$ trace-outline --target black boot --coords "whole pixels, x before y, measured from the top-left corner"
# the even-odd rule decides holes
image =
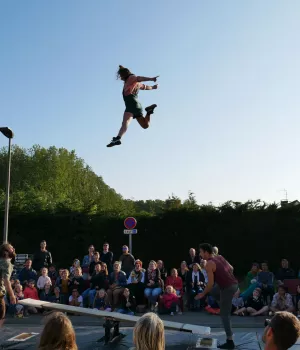
[[[235,345],[233,341],[234,340],[231,340],[227,339],[226,343],[223,344],[218,346],[219,349],[226,349],[230,350],[235,349]]]

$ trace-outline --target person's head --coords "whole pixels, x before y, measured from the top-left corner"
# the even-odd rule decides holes
[[[97,250],[94,254],[94,260],[95,262],[99,262],[100,260],[100,254]]]
[[[97,262],[94,267],[96,274],[100,273],[101,271],[101,263],[99,262]]]
[[[48,293],[51,289],[51,284],[48,282],[47,281],[44,288],[46,293]]]
[[[123,294],[127,299],[130,295],[130,292],[128,288],[125,288]]]
[[[253,295],[254,298],[259,298],[261,294],[261,292],[262,292],[260,288],[256,288],[255,290],[254,288]]]
[[[41,273],[43,277],[44,275],[44,277],[48,275],[48,269],[44,267],[44,268],[41,269]]]
[[[56,269],[54,265],[50,265],[49,268],[50,273],[51,272],[55,272],[56,270]]]
[[[64,280],[68,279],[69,275],[69,271],[66,269],[65,268],[62,272],[62,279],[64,279]]]
[[[27,269],[31,269],[32,265],[32,260],[31,259],[27,259],[25,262],[24,267]]]
[[[54,289],[54,293],[57,295],[61,294],[60,293],[60,288],[59,287],[55,287]]]
[[[74,298],[78,298],[79,297],[79,293],[77,289],[75,288],[73,288],[72,291],[72,297]]]
[[[43,240],[42,242],[41,240],[40,246],[41,250],[44,250],[42,251],[46,250],[47,245],[45,240]]]
[[[152,259],[149,263],[149,270],[151,270],[151,271],[156,269],[157,267],[157,263],[153,260]]]
[[[253,263],[251,268],[251,272],[254,273],[258,273],[259,269],[259,264],[257,263]]]
[[[138,259],[138,260],[135,261],[135,269],[136,271],[140,271],[142,268],[142,261]]]
[[[195,272],[201,271],[201,268],[199,264],[198,263],[194,263],[192,267],[194,272],[197,273]]]
[[[115,261],[113,266],[114,272],[119,272],[121,269],[121,262],[117,261]]]
[[[15,279],[14,282],[14,286],[20,285],[21,284],[19,279]]]
[[[199,248],[200,252],[200,255],[202,259],[208,260],[212,256],[213,252],[213,248],[210,244],[206,243],[202,243],[204,244],[200,244]]]
[[[164,268],[164,264],[162,260],[158,260],[157,263],[157,268],[159,269],[163,269]]]
[[[121,65],[119,65],[119,68],[117,72],[117,79],[121,79],[121,80],[125,81],[127,77],[131,74],[132,74],[130,70],[129,69],[124,67]]]
[[[106,293],[104,289],[101,289],[97,291],[97,294],[99,298],[103,299],[106,295]]]
[[[147,313],[140,317],[135,326],[133,332],[133,340],[136,350],[165,350],[165,342],[164,325],[161,319],[154,313]]]
[[[79,259],[74,259],[72,266],[75,268],[80,266],[80,262]]]
[[[11,244],[7,243],[3,243],[0,247],[0,258],[9,259],[15,259],[15,255],[16,256],[14,247]]]
[[[173,286],[169,285],[167,286],[166,286],[165,290],[166,294],[174,294],[175,290],[174,290]]]
[[[29,288],[33,289],[35,286],[35,281],[33,280],[29,280],[28,285]]]
[[[268,262],[267,263],[266,261],[262,263],[261,266],[263,272],[268,272],[269,271]]]
[[[189,253],[191,257],[194,257],[196,254],[196,250],[194,248],[190,248]]]
[[[202,268],[206,268],[205,267],[207,263],[207,260],[203,259],[201,259],[200,263],[200,267]]]
[[[279,285],[278,288],[278,292],[279,296],[285,296],[285,295],[287,292],[287,288],[283,285]]]
[[[107,264],[103,262],[101,264],[101,272],[105,274],[107,276],[108,275],[108,271]]]
[[[95,250],[94,246],[92,245],[90,245],[88,249],[88,251],[89,255],[93,255]]]
[[[21,293],[23,290],[23,288],[21,284],[16,284],[18,285],[15,285],[14,289],[16,293]]]
[[[74,273],[75,277],[79,277],[82,276],[82,271],[81,267],[76,267],[74,271]]]
[[[178,272],[176,268],[172,268],[171,271],[171,276],[174,277],[178,277]]]
[[[180,266],[181,270],[188,270],[188,267],[186,261],[182,261]]]
[[[122,250],[123,254],[128,254],[129,253],[129,249],[128,246],[124,245],[123,244]]]
[[[266,320],[266,327],[262,339],[266,345],[266,348],[270,349],[285,350],[291,348],[296,342],[300,335],[300,323],[296,316],[289,312],[277,312],[271,320]]]
[[[103,245],[103,251],[106,252],[109,250],[109,245],[106,241]]]
[[[67,316],[60,312],[55,312],[49,316],[42,332],[38,349],[41,350],[59,350],[63,349],[70,350],[77,350],[76,339],[74,330],[72,325],[70,321]]]
[[[65,269],[61,268],[59,270],[59,275],[62,279],[62,275],[64,271],[64,270]]]
[[[282,259],[281,262],[281,267],[285,269],[287,269],[289,267],[289,263],[287,259]]]
[[[219,251],[218,247],[214,246],[212,249],[213,256],[214,255],[218,255]]]

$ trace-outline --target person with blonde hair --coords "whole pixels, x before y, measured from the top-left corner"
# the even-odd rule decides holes
[[[48,317],[41,336],[39,345],[38,350],[78,350],[78,346],[77,348],[75,333],[71,322],[67,316],[60,312],[54,312]]]
[[[165,350],[165,342],[164,325],[161,319],[154,313],[146,313],[138,320],[134,328],[133,333],[133,341],[135,346],[134,350]]]

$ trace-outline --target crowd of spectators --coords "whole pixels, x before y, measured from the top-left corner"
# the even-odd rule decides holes
[[[28,298],[81,307],[94,308],[99,310],[116,311],[131,315],[144,312],[148,310],[170,315],[181,314],[184,310],[199,311],[204,309],[211,314],[219,314],[218,301],[210,297],[199,300],[194,300],[196,295],[203,292],[208,280],[205,268],[207,262],[201,258],[192,247],[185,261],[181,262],[180,266],[167,269],[162,260],[155,261],[151,260],[147,266],[133,256],[125,244],[122,248],[122,252],[117,260],[109,247],[109,243],[104,243],[101,252],[97,251],[93,245],[88,247],[88,254],[84,256],[82,260],[76,257],[69,268],[56,267],[53,263],[51,254],[47,249],[46,241],[42,241],[38,252],[34,254],[33,260],[27,259],[24,266],[11,280],[17,300]],[[267,262],[253,264],[244,281],[244,288],[239,289],[232,301],[232,314],[240,316],[254,316],[272,314],[278,311],[296,312],[300,305],[300,286],[296,297],[289,294],[286,286],[285,281],[296,277],[287,260],[283,259],[276,275],[269,271]],[[18,303],[14,305],[8,305],[8,310],[18,317],[39,312],[33,307],[24,307]],[[214,254],[218,255],[218,249],[214,246]]]

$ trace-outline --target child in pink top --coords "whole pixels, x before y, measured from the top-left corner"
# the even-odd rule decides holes
[[[155,104],[145,108],[146,112],[147,112],[145,118],[143,115],[143,110],[142,106],[138,100],[138,94],[139,90],[150,90],[157,89],[158,85],[149,86],[141,83],[147,81],[152,81],[156,82],[158,77],[150,78],[145,77],[137,76],[131,73],[129,69],[119,66],[119,69],[117,73],[118,78],[124,81],[123,96],[126,108],[124,113],[122,125],[117,137],[113,137],[112,141],[106,147],[112,147],[121,144],[121,138],[125,133],[132,119],[136,119],[142,128],[147,129],[150,124],[150,115],[154,113],[154,109],[158,106]]]

